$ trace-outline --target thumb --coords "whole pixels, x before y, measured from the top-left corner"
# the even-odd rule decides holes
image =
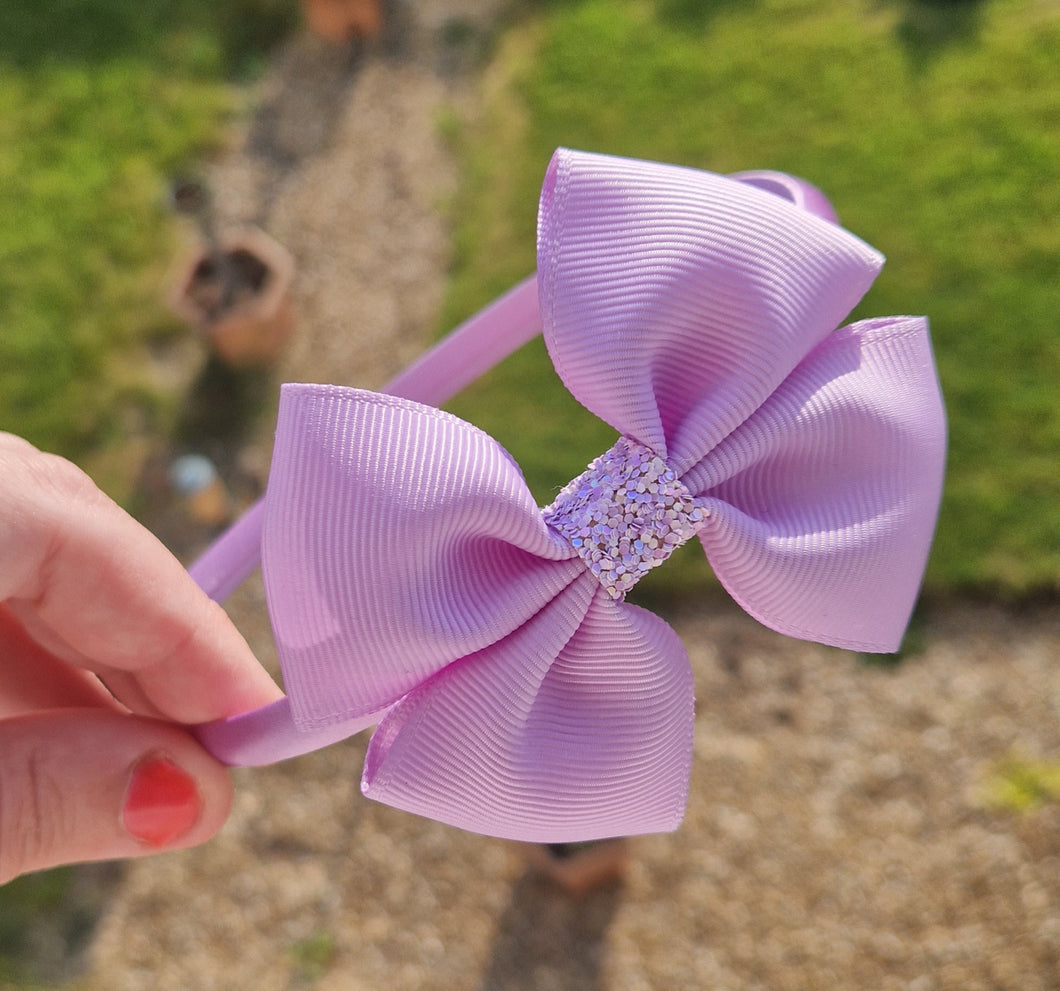
[[[0,885],[20,874],[67,863],[122,858],[195,845],[209,839],[224,823],[231,805],[232,787],[230,774],[181,728],[164,722],[97,709],[63,709],[23,715],[0,722]]]

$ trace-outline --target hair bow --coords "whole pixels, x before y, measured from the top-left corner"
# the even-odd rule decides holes
[[[883,257],[833,222],[817,190],[770,173],[727,178],[686,168],[559,150],[548,168],[540,201],[537,274],[470,329],[487,356],[471,359],[471,346],[454,346],[395,381],[388,395],[329,385],[287,384],[282,390],[273,463],[263,507],[192,569],[212,595],[234,583],[232,563],[259,543],[268,604],[288,696],[274,707],[197,728],[206,746],[231,763],[263,763],[332,742],[377,723],[364,763],[362,789],[368,797],[476,832],[540,843],[675,829],[686,807],[694,719],[691,665],[678,637],[662,619],[624,600],[633,583],[695,535],[719,579],[746,612],[783,634],[871,652],[896,650],[915,602],[934,526],[943,478],[945,420],[924,318],[872,319],[836,329],[874,281]],[[538,323],[556,369],[573,396],[617,431],[618,439],[543,510],[536,505],[514,460],[475,426],[408,397],[437,401]]]

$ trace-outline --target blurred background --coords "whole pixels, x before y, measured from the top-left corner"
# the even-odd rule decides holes
[[[885,269],[852,318],[908,313],[929,316],[950,425],[949,474],[924,599],[936,605],[975,602],[1012,611],[1055,602],[1060,586],[1060,113],[1060,4],[1049,0],[543,0],[452,4],[392,0],[331,30],[295,0],[5,0],[0,5],[0,427],[75,461],[185,557],[261,489],[268,458],[246,458],[246,433],[267,429],[279,380],[293,372],[377,388],[396,353],[363,374],[339,366],[304,341],[331,329],[315,312],[311,236],[318,252],[371,252],[374,233],[353,224],[312,232],[270,209],[288,179],[341,136],[342,102],[352,99],[359,72],[374,59],[422,65],[442,82],[420,130],[439,146],[453,178],[430,202],[445,244],[432,257],[442,288],[400,342],[402,361],[532,271],[537,200],[543,171],[557,145],[672,162],[723,172],[769,167],[802,176],[825,190],[844,225],[887,255]],[[468,390],[448,407],[493,435],[515,455],[541,503],[610,443],[609,432],[565,394],[540,344],[535,342]],[[291,249],[296,315],[273,349],[246,358],[209,337],[213,316],[197,320],[173,301],[190,250],[213,264],[211,218],[255,223]],[[16,980],[29,919],[64,917],[73,880],[59,871],[0,891],[0,973]],[[713,588],[703,556],[685,553],[680,564],[641,593],[697,600]],[[323,77],[314,114],[278,95],[277,66],[291,78]],[[269,165],[242,191],[238,172],[211,172],[239,141]],[[175,184],[191,176],[208,194],[205,212],[174,201]],[[366,327],[365,354],[373,349],[372,311],[351,291],[347,320]],[[74,900],[64,932],[88,931],[100,907]],[[282,115],[314,122],[310,137],[284,138]],[[220,478],[221,502],[187,502]],[[368,136],[357,152],[386,172]],[[383,116],[377,134],[408,125]],[[299,360],[284,364],[288,332]]]
[[[885,253],[889,264],[855,316],[920,313],[930,316],[951,425],[949,480],[927,587],[932,592],[985,591],[1004,596],[1053,593],[1060,582],[1060,503],[1056,470],[1060,420],[1054,385],[1060,366],[1058,251],[1060,244],[1060,68],[1056,3],[1045,0],[876,0],[859,4],[756,0],[524,3],[508,5],[486,34],[456,16],[444,25],[454,49],[464,35],[481,72],[482,100],[473,120],[455,107],[435,120],[459,164],[459,187],[447,209],[452,231],[450,283],[443,312],[429,332],[438,334],[533,268],[535,204],[544,167],[556,145],[683,163],[722,172],[756,167],[784,169],[825,188],[845,225]],[[182,397],[154,358],[188,328],[168,312],[160,288],[186,231],[179,230],[169,200],[170,183],[224,145],[226,129],[247,112],[270,51],[304,23],[294,0],[172,0],[143,6],[118,0],[11,0],[0,14],[0,424],[83,464],[119,499],[129,501],[144,438],[168,431]],[[569,464],[553,461],[555,430],[568,434],[562,398],[522,412],[495,398],[534,367],[546,391],[552,375],[538,353],[476,390],[454,407],[512,445],[535,487],[560,485],[598,444],[570,445]]]

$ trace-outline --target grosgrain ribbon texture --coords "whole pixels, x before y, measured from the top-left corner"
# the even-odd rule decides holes
[[[607,586],[566,531],[536,505],[514,460],[483,431],[442,411],[396,397],[336,386],[285,385],[282,392],[272,472],[265,501],[262,559],[269,608],[294,723],[302,729],[377,723],[365,761],[361,788],[368,797],[475,832],[540,843],[674,830],[685,812],[695,709],[690,665],[679,638],[661,618],[624,600],[625,585]],[[859,650],[892,651],[899,645],[922,579],[941,494],[946,424],[925,320],[916,316],[869,320],[836,329],[872,284],[884,261],[876,251],[842,228],[754,185],[695,170],[559,149],[548,169],[538,216],[538,280],[544,337],[553,363],[570,393],[618,432],[619,452],[600,461],[610,471],[633,450],[672,495],[681,510],[681,541],[695,532],[719,580],[746,611],[779,633]],[[622,530],[635,515],[608,511],[607,498],[593,516]],[[639,537],[630,531],[612,540],[620,558]],[[650,539],[667,545],[669,522]]]

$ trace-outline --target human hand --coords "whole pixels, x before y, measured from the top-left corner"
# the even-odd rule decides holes
[[[126,857],[195,845],[211,837],[227,819],[232,793],[231,775],[180,726],[230,716],[271,702],[281,694],[222,610],[200,591],[177,560],[145,529],[104,496],[78,468],[11,435],[0,433],[0,884],[26,872],[66,863]]]

